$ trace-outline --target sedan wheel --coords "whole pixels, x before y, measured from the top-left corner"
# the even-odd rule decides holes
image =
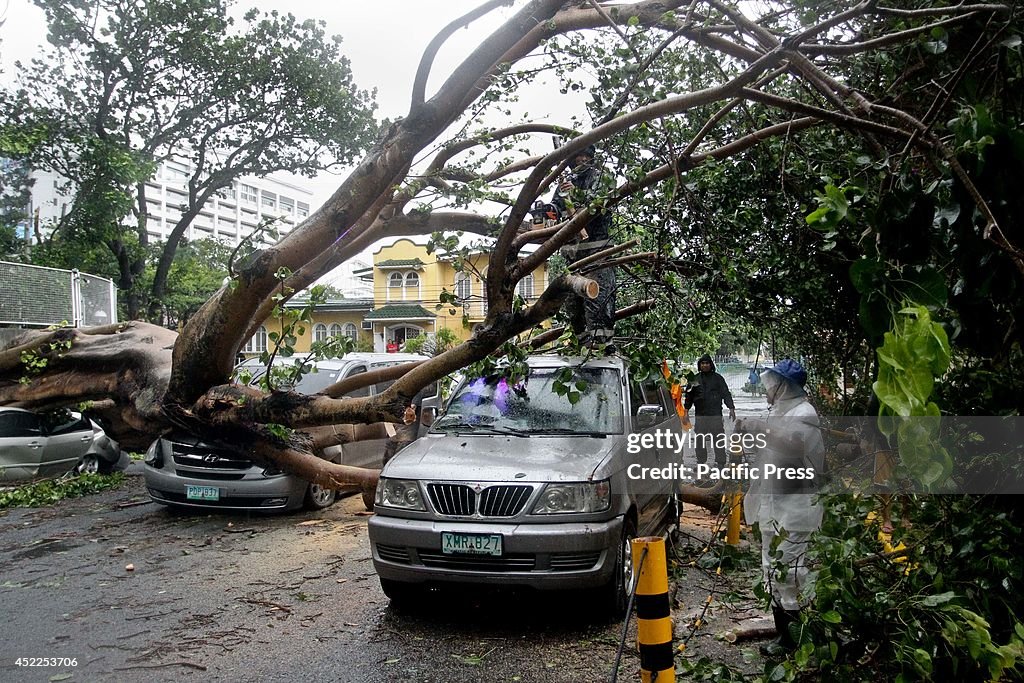
[[[91,453],[83,456],[75,468],[76,474],[109,474],[112,470],[112,464],[100,458],[96,455]]]
[[[333,489],[328,489],[312,483],[308,486],[305,498],[305,508],[313,510],[319,510],[324,509],[330,506],[335,502],[337,492]]]

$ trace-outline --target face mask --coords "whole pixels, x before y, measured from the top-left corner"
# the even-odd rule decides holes
[[[762,376],[762,380],[765,386],[766,391],[765,396],[768,405],[771,406],[775,404],[780,390],[783,385],[782,381],[769,375],[770,376]]]

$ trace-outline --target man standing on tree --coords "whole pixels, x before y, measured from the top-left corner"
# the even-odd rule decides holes
[[[614,332],[616,270],[612,267],[589,272],[587,277],[596,281],[599,286],[599,295],[592,300],[571,294],[565,304],[573,331],[583,345],[608,344],[613,340]],[[571,174],[559,184],[551,202],[557,209],[561,220],[568,220],[576,211],[586,207],[597,196],[603,171],[595,164],[596,148],[591,145],[574,155]],[[562,253],[569,265],[613,245],[608,232],[612,222],[611,215],[603,210],[599,210],[582,231],[578,241],[563,248]]]
[[[684,405],[687,409],[693,408],[692,414],[696,416],[695,434],[697,439],[696,456],[698,464],[707,463],[707,445],[713,444],[717,466],[722,469],[726,464],[726,453],[722,410],[723,402],[728,407],[730,419],[735,420],[735,407],[731,393],[723,376],[715,371],[715,365],[710,355],[705,354],[698,361],[698,374],[687,390]]]

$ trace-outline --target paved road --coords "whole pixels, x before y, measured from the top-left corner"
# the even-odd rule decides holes
[[[0,681],[218,681],[395,682],[504,681],[573,682],[607,680],[621,627],[586,614],[576,600],[529,596],[480,596],[457,592],[435,597],[427,607],[409,614],[391,608],[380,590],[371,563],[361,502],[352,497],[321,513],[268,517],[242,515],[180,515],[147,502],[140,475],[131,475],[125,488],[44,508],[0,511]],[[17,658],[76,658],[77,666],[16,667]],[[628,647],[621,678],[629,681],[639,665]]]

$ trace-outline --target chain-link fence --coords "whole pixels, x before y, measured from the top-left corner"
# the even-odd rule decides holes
[[[79,272],[0,261],[0,325],[45,326],[66,323],[76,327],[101,325],[117,321],[116,290],[112,280]]]

